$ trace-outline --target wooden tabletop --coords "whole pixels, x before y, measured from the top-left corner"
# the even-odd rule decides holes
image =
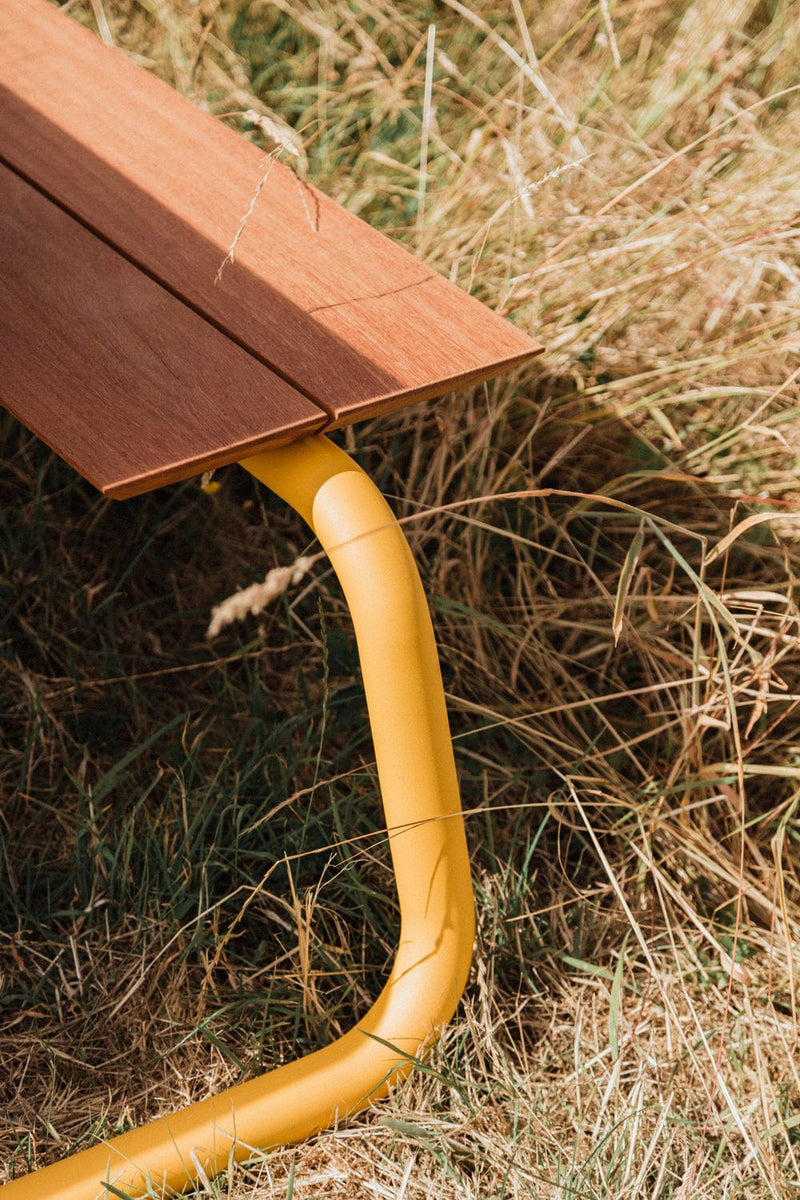
[[[541,351],[535,342],[398,246],[263,154],[244,138],[195,106],[43,0],[1,0],[0,22],[0,401],[104,492],[121,498],[254,452],[261,446],[361,419],[491,377]],[[235,260],[217,273],[261,182],[267,176],[237,245]]]

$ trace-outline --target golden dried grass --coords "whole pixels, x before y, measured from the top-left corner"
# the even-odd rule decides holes
[[[800,939],[797,573],[800,304],[798,189],[800,11],[795,3],[517,3],[491,14],[461,3],[167,3],[101,0],[111,37],[197,102],[219,113],[251,109],[303,132],[310,179],[545,341],[548,353],[528,374],[347,435],[403,516],[435,606],[476,867],[480,940],[465,1006],[430,1061],[373,1114],[199,1188],[202,1196],[543,1198],[793,1197],[800,1186],[797,991]],[[367,996],[377,960],[391,951],[391,925],[365,923],[328,884],[314,891],[311,921],[298,921],[299,894],[268,883],[252,913],[278,933],[249,968],[226,941],[222,962],[195,937],[196,913],[180,936],[159,932],[157,915],[71,936],[76,975],[58,935],[5,934],[6,980],[22,989],[33,959],[63,972],[62,1010],[27,1008],[4,1025],[2,1065],[11,1085],[4,1106],[25,1156],[48,1158],[93,1127],[101,1133],[219,1088],[274,1054],[292,1053],[297,988],[307,1038],[342,1027]],[[37,729],[28,793],[78,753],[65,712],[75,687],[45,663],[19,677]],[[293,637],[303,638],[306,700],[326,711],[332,638],[347,621],[321,576],[330,635],[296,607]],[[290,798],[365,786],[345,729],[327,729],[344,751],[303,771]],[[230,663],[258,662],[259,679],[291,709],[293,656],[269,651],[267,634]],[[233,572],[252,552],[246,516],[228,475],[217,507]],[[378,839],[362,830],[348,846],[371,903],[388,879]],[[268,991],[270,1034],[238,1021],[233,997]],[[103,1071],[61,1070],[76,1039],[87,1037]],[[198,663],[176,677],[182,705],[205,704]],[[211,926],[222,941],[241,897],[212,909]],[[243,724],[254,693],[248,682],[225,690]],[[187,754],[209,739],[201,718],[182,735]],[[299,553],[303,535],[273,520],[269,531]],[[436,54],[425,108],[426,46]],[[276,615],[268,636],[286,642]]]

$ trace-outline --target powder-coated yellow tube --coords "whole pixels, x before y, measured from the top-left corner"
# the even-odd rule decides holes
[[[472,952],[474,913],[468,858],[438,660],[425,597],[407,542],[382,496],[358,467],[326,439],[315,437],[247,459],[242,465],[290,503],[310,524],[329,555],[349,604],[356,633],[401,912],[400,942],[393,969],[377,1001],[355,1028],[330,1046],[199,1103],[5,1185],[3,1200],[108,1200],[113,1196],[169,1195],[250,1156],[253,1149],[300,1141],[382,1096],[441,1024],[452,1016],[466,981]]]

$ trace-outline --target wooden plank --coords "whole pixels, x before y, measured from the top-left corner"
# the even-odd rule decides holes
[[[0,166],[0,400],[21,420],[106,494],[122,498],[245,456],[270,442],[290,440],[319,429],[326,421],[325,413],[5,167]]]
[[[273,164],[239,242],[236,259],[215,287],[215,276],[266,169],[259,150],[41,0],[1,0],[0,21],[0,155],[126,255],[322,406],[337,425],[491,376],[540,352],[535,342],[320,193],[300,182],[284,165]]]

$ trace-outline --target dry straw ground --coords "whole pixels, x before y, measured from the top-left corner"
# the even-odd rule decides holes
[[[382,1106],[350,1125],[232,1172],[198,1194],[236,1199],[364,1197],[577,1200],[796,1197],[800,1192],[800,869],[798,700],[800,189],[800,6],[787,1],[517,0],[481,8],[472,0],[91,0],[70,10],[212,112],[263,114],[299,172],[546,342],[547,355],[527,374],[351,432],[348,443],[406,519],[438,628],[477,882],[479,937],[468,997],[431,1061]],[[308,549],[302,525],[232,468],[213,497],[192,483],[120,506],[104,502],[9,421],[3,427],[2,616],[0,1158],[10,1176],[328,1040],[363,1011],[391,957],[396,921],[347,615],[324,561],[271,610],[204,641],[211,605]],[[252,121],[226,116],[246,137],[267,137]]]

